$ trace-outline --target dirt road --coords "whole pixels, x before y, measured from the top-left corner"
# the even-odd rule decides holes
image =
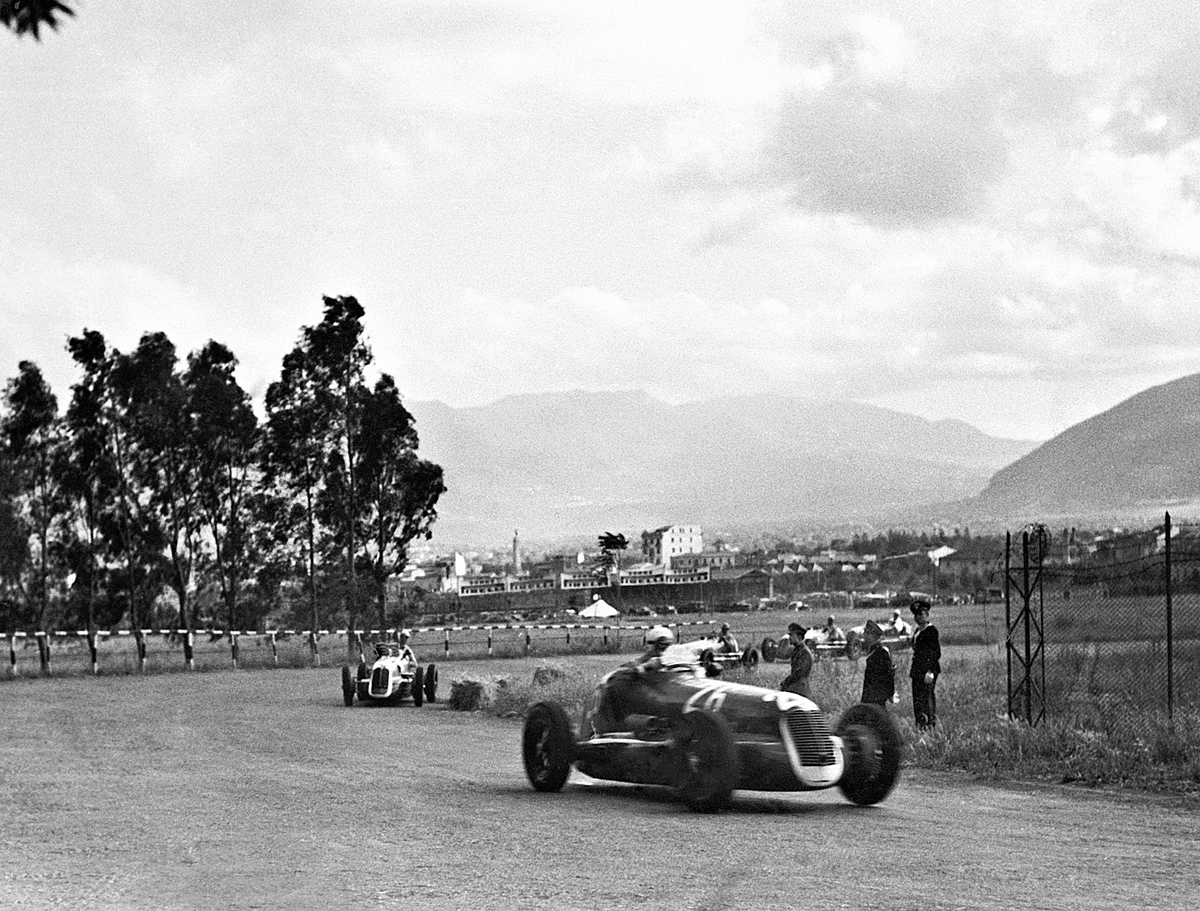
[[[1189,908],[1200,887],[1200,823],[1196,804],[1036,786],[989,786],[956,776],[907,772],[894,794],[877,808],[852,808],[837,791],[808,795],[738,794],[732,813],[713,817],[689,814],[660,791],[571,780],[561,795],[539,795],[528,788],[519,763],[517,721],[456,713],[439,704],[422,708],[342,707],[336,669],[21,681],[0,683],[0,909],[206,909],[595,909],[954,908]],[[445,664],[440,678],[446,691],[456,668]]]

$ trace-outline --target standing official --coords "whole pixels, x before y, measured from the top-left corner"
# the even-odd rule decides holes
[[[788,625],[788,637],[793,649],[791,656],[791,671],[780,684],[780,689],[812,699],[809,679],[813,665],[814,657],[805,642],[806,628],[794,622]]]
[[[937,720],[935,687],[940,671],[940,642],[937,628],[929,622],[931,603],[923,598],[912,601],[911,608],[916,626],[913,636],[912,656],[910,673],[915,721],[919,729],[926,730],[935,726]]]
[[[894,668],[889,649],[882,643],[882,628],[873,620],[868,620],[864,629],[864,643],[868,650],[864,674],[861,702],[875,704],[885,708],[888,702],[894,701],[895,693]]]

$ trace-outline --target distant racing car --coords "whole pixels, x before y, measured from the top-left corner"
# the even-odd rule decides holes
[[[642,672],[626,667],[611,672],[601,681],[576,726],[557,702],[539,702],[528,711],[522,735],[523,764],[532,787],[541,792],[561,791],[573,768],[596,779],[670,787],[690,809],[712,812],[728,807],[733,790],[806,791],[837,787],[855,805],[877,804],[889,794],[899,778],[901,742],[896,724],[881,707],[863,704],[848,708],[831,731],[825,714],[809,699],[792,693],[712,679],[690,643],[666,649],[661,670]]]
[[[376,656],[372,665],[362,660],[355,673],[348,665],[342,666],[342,691],[345,706],[352,707],[356,695],[360,702],[397,703],[410,699],[415,707],[421,707],[425,701],[436,702],[438,678],[437,666],[432,663],[424,667],[420,666],[411,650],[393,642],[374,643]]]

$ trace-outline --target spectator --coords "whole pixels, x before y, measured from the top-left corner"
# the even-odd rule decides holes
[[[873,620],[867,620],[863,634],[864,644],[868,651],[864,675],[861,701],[886,708],[886,704],[895,700],[896,696],[893,664],[889,650],[882,642],[883,629]]]
[[[924,599],[913,600],[911,607],[916,625],[913,641],[910,675],[912,686],[914,716],[918,728],[926,730],[936,726],[937,717],[935,688],[940,671],[940,642],[937,628],[929,622],[931,603]]]
[[[726,654],[735,653],[739,651],[737,639],[731,634],[729,623],[725,622],[721,624],[719,636],[717,638],[718,645],[717,650]]]
[[[810,678],[814,657],[804,640],[807,629],[798,623],[793,622],[788,625],[788,638],[793,648],[791,656],[791,669],[780,685],[780,689],[811,699]]]

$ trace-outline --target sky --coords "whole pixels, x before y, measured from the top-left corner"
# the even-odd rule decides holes
[[[343,0],[337,4],[280,0],[78,0],[74,17],[38,42],[0,33],[0,378],[35,361],[65,406],[75,374],[67,338],[92,328],[126,351],[147,331],[165,331],[183,356],[215,338],[236,353],[240,383],[260,399],[304,327],[321,321],[323,295],[358,297],[378,368],[393,375],[405,399],[473,407],[516,393],[640,388],[671,404],[755,392],[858,400],[934,419],[959,418],[994,436],[1044,440],[1154,385],[1200,371],[1200,8],[1191,0],[1065,2],[988,0],[579,2],[568,0]]]

